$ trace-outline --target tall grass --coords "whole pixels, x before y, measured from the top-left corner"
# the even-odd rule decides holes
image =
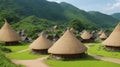
[[[1,51],[0,49],[0,67],[21,67],[19,66],[18,66],[13,63],[7,58],[6,57]]]

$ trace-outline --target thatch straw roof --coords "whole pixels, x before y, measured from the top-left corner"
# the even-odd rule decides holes
[[[46,38],[44,33],[42,32],[41,34],[30,46],[31,49],[47,49],[51,47],[52,46],[52,42],[51,42]]]
[[[3,26],[0,31],[0,41],[11,42],[15,41],[19,41],[20,39],[20,38],[16,31],[11,28],[11,27],[5,19],[5,24]]]
[[[71,29],[70,27],[70,31],[74,31],[76,30],[72,27]]]
[[[71,32],[75,32],[75,30],[73,27],[71,28],[70,29]]]
[[[68,30],[67,30],[61,38],[50,48],[49,48],[48,52],[54,54],[76,54],[85,52],[87,49],[82,43],[78,40],[77,39],[74,35],[73,33]]]
[[[81,36],[82,39],[89,39],[93,36],[86,30],[84,30]]]
[[[100,38],[107,38],[107,36],[104,31],[99,37]]]
[[[56,26],[53,26],[53,29],[58,29],[58,25],[54,25]]]
[[[103,44],[109,46],[114,46],[118,47],[116,46],[120,47],[120,22],[115,28],[108,38],[101,44]]]
[[[98,35],[101,35],[103,32],[101,29],[98,33]]]

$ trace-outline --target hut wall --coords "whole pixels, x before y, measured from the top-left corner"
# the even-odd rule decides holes
[[[76,59],[80,58],[85,55],[85,53],[81,53],[79,54],[51,54],[50,58],[59,60],[60,59]]]
[[[101,38],[101,40],[105,40],[107,38]]]
[[[14,42],[5,42],[6,47],[7,46],[16,45],[20,42],[16,41],[12,41]]]
[[[110,46],[106,46],[106,50],[113,51],[120,51],[120,47],[116,47]]]
[[[32,49],[32,53],[39,54],[48,54],[48,49],[40,49],[42,50],[36,49]]]
[[[94,42],[94,39],[82,39],[81,43],[82,42],[89,43],[91,42]]]

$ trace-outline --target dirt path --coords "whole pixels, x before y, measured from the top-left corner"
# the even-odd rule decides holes
[[[45,59],[47,59],[47,57],[43,57],[41,58],[40,58],[32,60],[12,60],[13,63],[23,65],[27,67],[50,67],[46,64]],[[26,49],[16,52],[19,53],[20,53],[30,50],[30,48]]]
[[[12,62],[16,63],[14,64],[18,64],[25,65],[27,67],[50,67],[46,64],[45,59],[48,57],[45,57],[41,58],[33,60],[12,60]]]
[[[14,64],[18,64],[25,65],[27,67],[51,67],[47,65],[45,61],[47,58],[48,57],[42,57],[44,58],[40,58],[33,60],[12,60],[12,62],[16,63]],[[89,55],[96,59],[101,60],[107,61],[120,64],[120,59],[113,58],[103,57],[90,54]],[[19,53],[24,52],[30,49],[24,49],[26,50],[18,51]],[[90,47],[87,45],[86,47],[89,49]]]
[[[89,54],[87,55],[89,55],[96,59],[101,60],[107,61],[120,64],[120,59],[115,58],[111,58],[99,56],[87,53]],[[85,46],[89,49],[90,48],[89,45],[87,45]]]
[[[89,55],[96,59],[101,60],[107,61],[115,63],[120,64],[120,59],[113,58],[103,57],[90,54],[87,55]]]

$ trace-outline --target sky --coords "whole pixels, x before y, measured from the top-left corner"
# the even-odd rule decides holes
[[[49,1],[53,1],[58,3],[62,2],[66,2],[71,4],[79,8],[80,9],[82,9],[86,11],[99,11],[103,13],[107,14],[120,13],[120,0],[47,0]]]

